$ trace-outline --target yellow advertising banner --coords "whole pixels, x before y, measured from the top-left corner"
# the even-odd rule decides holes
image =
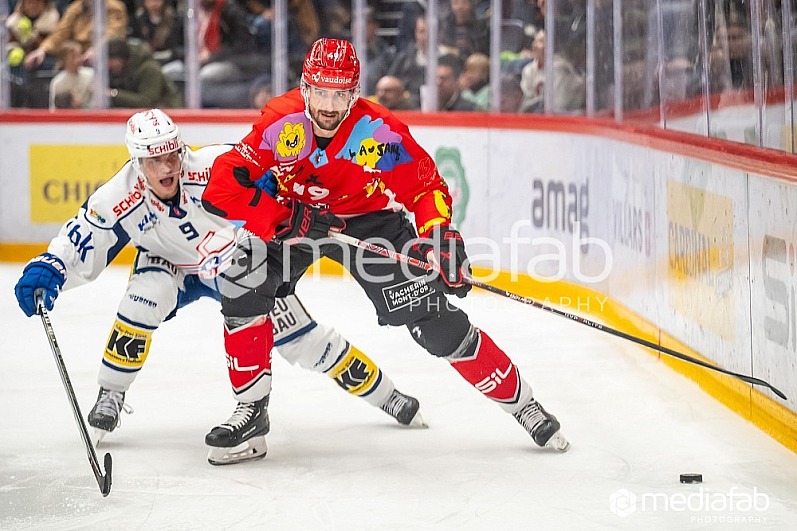
[[[31,223],[63,223],[76,214],[78,209],[95,190],[117,172],[130,157],[124,145],[30,145],[29,151]]]
[[[668,247],[668,270],[670,282],[670,302],[676,311],[723,338],[730,340],[735,336],[735,302],[733,284],[734,250],[733,227],[733,199],[674,181],[667,180]]]

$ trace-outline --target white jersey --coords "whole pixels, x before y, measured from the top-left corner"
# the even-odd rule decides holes
[[[128,242],[145,252],[153,266],[178,270],[185,274],[197,274],[204,278],[213,278],[223,269],[235,248],[236,227],[226,220],[206,212],[201,205],[202,194],[209,179],[211,167],[216,157],[230,149],[229,145],[211,145],[196,150],[186,149],[180,178],[179,203],[171,206],[160,200],[149,188],[144,177],[138,175],[130,160],[112,178],[89,197],[76,216],[67,222],[49,245],[48,252],[58,256],[67,266],[65,290],[94,280]],[[136,264],[140,270],[148,264]]]

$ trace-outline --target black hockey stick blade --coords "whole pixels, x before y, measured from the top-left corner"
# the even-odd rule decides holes
[[[106,472],[103,474],[92,442],[90,438],[70,379],[47,311],[43,302],[44,290],[38,289],[34,294],[37,310],[40,315],[62,383],[70,403],[75,421],[78,426],[84,445],[90,465],[103,497],[107,496],[110,492],[111,486],[111,470],[112,462],[110,454],[106,453],[104,460]]]
[[[490,292],[572,320],[598,330],[652,349],[675,358],[733,377],[750,384],[768,388],[784,401],[788,400],[785,394],[764,380],[730,371],[668,348],[589,320],[572,313],[559,310],[536,301],[467,277],[463,280],[468,284]],[[434,267],[428,263],[370,242],[366,241],[335,231],[330,231],[329,237],[356,247],[362,248],[383,256],[430,272]]]
[[[106,497],[110,494],[112,482],[112,458],[110,453],[105,453],[104,460],[105,475],[100,477],[102,477],[102,482],[98,481],[99,486],[103,497]]]

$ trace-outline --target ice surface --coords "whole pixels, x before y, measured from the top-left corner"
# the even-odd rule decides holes
[[[553,315],[475,290],[460,304],[513,358],[547,409],[558,416],[573,447],[566,455],[539,449],[516,421],[463,382],[447,363],[425,354],[402,328],[378,328],[373,310],[354,282],[303,279],[298,293],[317,320],[333,325],[380,364],[401,391],[418,397],[429,430],[404,430],[383,413],[344,392],[324,376],[294,367],[275,355],[268,457],[262,461],[217,468],[206,464],[205,432],[229,416],[234,406],[227,378],[218,305],[206,299],[194,304],[156,332],[147,364],[126,397],[135,410],[97,451],[114,455],[113,488],[109,498],[102,498],[95,483],[39,319],[23,317],[12,293],[22,265],[0,264],[0,311],[4,343],[0,368],[0,406],[3,421],[0,441],[0,528],[75,529],[560,529],[794,529],[797,524],[797,457],[636,346]],[[113,266],[92,284],[62,294],[50,316],[84,415],[90,409],[97,394],[96,373],[129,269]],[[702,472],[703,485],[682,485],[677,480],[681,472]],[[635,511],[626,504],[635,495]]]

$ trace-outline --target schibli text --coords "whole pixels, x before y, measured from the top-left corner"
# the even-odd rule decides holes
[[[187,180],[193,182],[197,182],[204,183],[209,181],[210,177],[210,168],[205,168],[201,171],[187,171]]]
[[[136,204],[143,196],[144,186],[140,179],[136,184],[133,189],[128,192],[127,196],[113,207],[113,211],[117,216],[121,216],[126,211]]]

